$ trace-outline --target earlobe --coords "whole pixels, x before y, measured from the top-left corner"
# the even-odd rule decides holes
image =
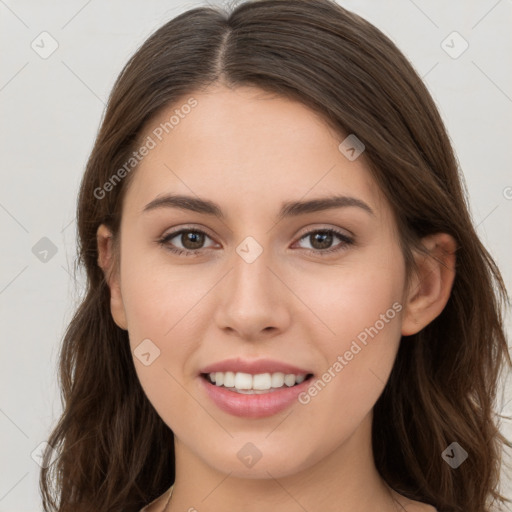
[[[106,280],[110,290],[110,303],[112,316],[116,324],[122,329],[127,330],[126,316],[120,288],[119,272],[117,268],[113,246],[113,239],[111,231],[102,223],[98,228],[97,232],[98,264],[103,271]]]
[[[402,320],[402,336],[408,336],[417,333],[436,318],[443,310],[450,296],[455,276],[455,270],[457,245],[453,237],[445,233],[438,233],[422,238],[422,243],[429,252],[428,256],[422,253],[416,253],[415,258],[418,269],[417,273],[411,283]]]

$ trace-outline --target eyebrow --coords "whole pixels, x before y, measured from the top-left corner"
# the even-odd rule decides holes
[[[346,207],[356,207],[365,211],[370,215],[375,216],[374,212],[368,204],[358,198],[340,195],[325,197],[304,201],[289,201],[282,204],[278,217],[292,217],[332,209]],[[158,196],[144,207],[142,213],[162,208],[175,208],[213,216],[224,220],[225,216],[219,205],[209,200],[191,196],[183,195],[167,194],[162,196]]]

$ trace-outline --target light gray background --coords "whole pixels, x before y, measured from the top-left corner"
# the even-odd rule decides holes
[[[47,2],[32,0],[0,0],[0,40],[3,48],[0,69],[1,146],[0,223],[2,238],[0,277],[0,316],[1,320],[0,395],[0,512],[41,511],[38,487],[39,467],[30,454],[46,439],[61,410],[56,378],[57,353],[63,333],[75,307],[84,280],[72,281],[75,252],[75,210],[78,185],[99,125],[107,97],[121,68],[139,45],[158,27],[181,12],[204,2],[175,0],[125,1],[74,0]],[[509,60],[512,53],[512,4],[510,0],[449,1],[396,0],[392,1],[340,0],[341,4],[371,21],[397,43],[424,79],[438,105],[458,155],[468,188],[472,214],[480,236],[501,268],[508,288],[512,291],[512,188],[511,156],[512,112],[512,72]],[[467,50],[454,60],[440,44],[455,30],[470,44]],[[48,46],[39,36],[45,30],[59,43],[56,51],[44,60],[31,47],[31,43]],[[43,263],[31,250],[45,236],[56,246],[56,254]],[[512,411],[510,381],[499,401],[509,415]],[[512,496],[511,474],[502,474],[505,495]],[[463,42],[452,37],[445,43],[458,53]],[[507,420],[501,429],[511,439],[512,425]],[[509,338],[511,331],[510,314],[506,315]]]

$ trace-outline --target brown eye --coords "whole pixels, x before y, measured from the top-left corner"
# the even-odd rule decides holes
[[[322,229],[308,232],[299,239],[302,240],[306,239],[310,241],[311,249],[305,248],[310,252],[320,255],[324,255],[343,250],[354,243],[354,240],[346,235],[334,229]],[[333,240],[337,238],[343,242],[331,247]]]
[[[331,245],[334,237],[332,233],[326,232],[317,232],[312,235],[308,235],[310,240],[312,244],[315,249],[328,249]]]
[[[182,231],[180,240],[185,249],[193,250],[200,249],[204,242],[205,234],[201,232],[193,231]]]
[[[168,234],[161,239],[159,243],[175,254],[189,256],[196,256],[201,254],[202,250],[208,248],[204,246],[206,238],[212,239],[204,231],[196,229],[186,229],[186,228]],[[332,228],[328,229],[313,230],[303,235],[299,240],[306,239],[310,241],[311,248],[306,250],[311,253],[322,256],[341,251],[354,243],[354,240],[346,235]],[[333,242],[336,238],[342,242],[331,248]],[[176,244],[181,244],[181,248]],[[175,242],[170,242],[175,239]]]
[[[169,250],[177,254],[184,254],[188,256],[198,255],[202,249],[204,249],[203,245],[205,242],[205,238],[210,238],[205,232],[195,229],[181,229],[181,230],[170,233],[162,238],[159,243],[164,246]],[[181,243],[182,247],[176,246],[176,245]],[[175,243],[170,241],[176,239]]]

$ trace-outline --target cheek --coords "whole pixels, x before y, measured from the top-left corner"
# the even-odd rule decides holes
[[[200,337],[194,334],[194,318],[201,314],[201,308],[205,306],[200,302],[206,291],[197,286],[177,268],[172,269],[169,265],[151,264],[141,251],[126,251],[121,266],[121,290],[129,328],[128,331],[131,351],[138,377],[146,394],[160,414],[165,414],[158,409],[176,401],[171,397],[181,397],[181,388],[177,381],[183,382],[183,374],[186,370],[187,362],[200,343]],[[180,407],[188,406],[185,402]]]
[[[201,336],[194,335],[194,318],[202,314],[200,301],[205,292],[188,279],[170,275],[170,267],[166,268],[142,264],[135,254],[125,259],[126,267],[131,269],[125,273],[122,283],[123,300],[128,320],[130,345],[137,375],[144,392],[158,414],[174,432],[180,432],[180,418],[201,418],[196,404],[183,389],[185,382],[184,375],[189,375],[190,362],[194,353],[200,345]],[[180,275],[178,270],[174,269],[174,275]],[[180,410],[180,416],[176,415],[175,410]],[[173,419],[171,423],[166,422],[169,418]],[[149,353],[149,357],[143,355]]]
[[[130,330],[139,335],[149,337],[153,336],[162,340],[171,338],[175,330],[183,328],[190,313],[197,314],[190,309],[200,301],[205,292],[205,286],[204,281],[194,277],[194,270],[190,267],[170,264],[170,260],[166,260],[163,248],[152,248],[134,244],[128,247],[128,241],[121,263],[121,290],[126,313],[129,321]]]
[[[333,342],[318,344],[317,349],[321,350],[325,366],[307,390],[299,398],[300,408],[304,408],[307,417],[316,419],[304,433],[304,437],[315,436],[320,431],[326,442],[323,446],[327,453],[342,440],[349,438],[373,408],[384,388],[393,367],[401,337],[399,315],[393,307],[381,309],[380,304],[370,304],[366,303],[368,310],[350,315],[350,311],[342,312],[335,328],[337,335]],[[383,313],[388,323],[372,313]],[[387,301],[381,304],[388,307]]]
[[[313,409],[318,408],[318,418],[327,418],[325,428],[359,421],[373,406],[383,389],[393,366],[401,337],[401,312],[403,308],[401,292],[403,285],[402,260],[397,252],[393,257],[381,258],[374,262],[360,260],[362,265],[347,265],[321,287],[310,288],[311,308],[318,312],[323,324],[316,327],[310,338],[314,340],[315,350],[320,354],[324,364],[315,386],[311,387],[302,403],[309,402]],[[320,411],[327,408],[331,411],[327,416]],[[391,262],[384,266],[383,261]]]
[[[393,304],[402,302],[403,277],[402,261],[400,255],[396,254],[393,258],[389,256],[374,258],[372,253],[355,254],[339,265],[326,267],[313,274],[304,272],[300,280],[295,280],[297,295],[304,298],[304,302],[310,307],[309,318],[315,318],[311,315],[312,311],[323,326],[316,327],[316,336],[312,337],[325,346],[324,352],[331,353],[333,349],[338,350],[342,349],[348,340],[352,340],[377,322],[379,330],[388,331],[391,324],[395,327],[399,322],[396,318],[396,306],[393,310]],[[393,319],[393,322],[385,322],[385,330],[380,319],[391,309],[385,320]],[[319,336],[320,329],[324,334]]]

